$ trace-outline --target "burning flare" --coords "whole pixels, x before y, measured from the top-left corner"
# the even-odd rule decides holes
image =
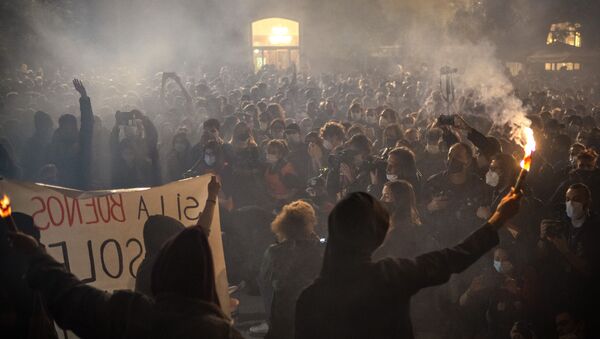
[[[11,209],[10,200],[7,195],[3,195],[2,199],[0,201],[0,217],[5,218],[11,216],[12,211]]]
[[[523,129],[523,133],[525,136],[526,143],[524,148],[525,154],[524,158],[520,163],[521,168],[527,171],[530,170],[532,154],[536,149],[536,142],[534,138],[533,131],[530,127],[526,127]]]

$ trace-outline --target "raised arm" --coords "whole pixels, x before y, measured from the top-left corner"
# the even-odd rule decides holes
[[[509,192],[502,200],[486,224],[481,227],[456,246],[424,254],[413,260],[399,259],[394,260],[392,270],[397,270],[399,283],[407,284],[409,289],[414,293],[423,288],[446,283],[452,274],[461,272],[471,265],[492,248],[498,244],[499,240],[497,232],[505,223],[518,213],[521,193]]]
[[[212,176],[210,181],[208,184],[208,195],[206,201],[205,206],[199,217],[198,221],[196,225],[202,228],[205,232],[209,237],[211,229],[210,229],[216,206],[216,200],[218,196],[221,186],[220,182],[217,180],[216,176]]]
[[[480,132],[476,129],[471,126],[460,116],[455,116],[455,125],[458,129],[463,130],[467,132],[467,139],[473,143],[479,150],[483,155],[489,158],[493,156],[496,152],[493,146],[485,135]]]
[[[79,188],[84,190],[89,189],[91,170],[92,146],[94,119],[91,103],[91,101],[83,84],[80,80],[74,78],[73,83],[75,89],[80,95],[79,104],[80,102],[80,114],[81,112],[79,138],[80,147],[79,151],[80,157],[80,177]]]
[[[14,257],[14,261],[28,266],[27,274],[25,276],[26,281],[32,289],[39,291],[43,296],[47,304],[49,312],[61,328],[71,330],[78,336],[84,338],[98,338],[107,337],[110,324],[110,314],[109,307],[111,295],[105,292],[84,284],[72,274],[66,271],[63,265],[59,263],[46,253],[36,240],[31,237],[21,233],[14,233],[10,234],[11,251],[10,256]]]
[[[177,83],[181,90],[185,98],[186,102],[185,107],[188,114],[191,114],[193,105],[192,102],[193,101],[191,96],[183,84],[180,77],[177,74],[173,74],[172,79]]]

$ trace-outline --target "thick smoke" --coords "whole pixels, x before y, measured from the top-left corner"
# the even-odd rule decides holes
[[[432,72],[432,83],[439,81],[437,70],[444,65],[458,68],[455,85],[459,93],[474,88],[479,94],[479,98],[497,124],[510,123],[519,127],[528,124],[519,101],[500,61],[495,47],[481,30],[480,15],[474,15],[482,10],[481,2],[469,0],[451,1],[436,0],[408,1],[379,0],[375,2],[329,0],[323,3],[311,0],[300,5],[290,2],[260,1],[251,3],[237,0],[209,1],[150,1],[133,0],[89,3],[71,2],[69,6],[51,6],[52,2],[35,2],[27,20],[35,34],[39,35],[39,46],[48,52],[46,56],[57,64],[64,65],[76,76],[86,76],[117,71],[118,77],[113,80],[120,92],[136,91],[136,80],[164,71],[176,71],[203,76],[206,65],[238,63],[249,66],[249,54],[250,21],[269,16],[285,16],[298,19],[303,27],[307,59],[311,59],[313,71],[346,62],[350,65],[379,44],[398,44],[402,50],[404,59],[399,63],[427,64]],[[324,60],[327,55],[333,59],[329,62]]]
[[[407,31],[400,35],[399,45],[410,46],[406,55],[407,59],[427,63],[432,71],[433,83],[439,80],[437,71],[446,66],[458,69],[457,74],[453,77],[457,95],[475,92],[479,102],[485,105],[487,114],[491,117],[496,125],[510,125],[514,139],[521,144],[521,128],[531,125],[527,117],[521,100],[516,96],[514,87],[510,80],[505,66],[498,57],[497,47],[482,34],[478,35],[472,33],[481,28],[477,20],[470,20],[467,14],[478,10],[479,2],[466,0],[450,2],[434,0],[427,0],[416,3],[408,2],[398,5],[391,1],[380,0],[389,16],[394,16],[409,11],[413,13]]]

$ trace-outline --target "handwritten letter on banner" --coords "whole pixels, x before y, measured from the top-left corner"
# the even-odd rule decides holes
[[[144,257],[143,226],[148,216],[157,214],[166,215],[179,220],[186,226],[194,225],[203,209],[207,196],[207,186],[211,176],[202,176],[183,180],[152,188],[87,192],[30,183],[0,180],[0,190],[10,196],[13,211],[26,213],[32,216],[41,233],[41,242],[46,245],[48,253],[61,262],[81,280],[100,289],[110,291],[118,289],[134,289],[136,271]],[[229,297],[227,291],[227,281],[218,210],[217,208],[211,227],[209,241],[214,259],[216,282],[221,305],[228,314]]]

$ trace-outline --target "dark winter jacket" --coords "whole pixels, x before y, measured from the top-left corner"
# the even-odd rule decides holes
[[[31,287],[40,291],[47,302],[49,310],[60,327],[70,330],[82,338],[242,338],[240,334],[230,326],[230,322],[217,305],[202,300],[169,293],[158,294],[154,300],[141,294],[130,291],[117,291],[111,294],[83,283],[50,256],[41,250],[29,258],[29,269],[26,277]]]
[[[463,271],[498,243],[498,234],[490,225],[486,224],[472,234],[456,247],[428,253],[420,256],[413,260],[398,258],[388,258],[375,262],[367,260],[360,262],[348,260],[340,263],[333,274],[323,275],[304,291],[297,302],[295,327],[296,339],[341,338],[413,338],[409,307],[411,297],[423,288],[446,283],[451,275]]]

